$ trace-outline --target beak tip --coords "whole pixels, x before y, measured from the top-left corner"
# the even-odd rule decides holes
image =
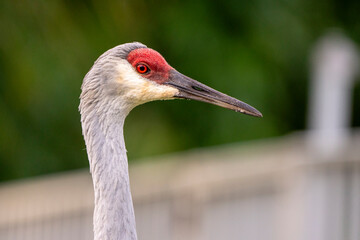
[[[245,110],[244,109],[240,110],[240,112],[251,116],[262,118],[263,116],[261,112],[254,108],[250,106],[249,107],[248,105],[249,109]]]
[[[248,115],[250,115],[256,117],[263,118],[263,116],[261,112],[253,112]]]
[[[255,116],[256,117],[264,118],[263,117],[263,116],[261,112],[259,111],[258,110]]]

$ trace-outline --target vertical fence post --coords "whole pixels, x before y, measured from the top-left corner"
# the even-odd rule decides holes
[[[354,85],[354,80],[359,68],[359,60],[357,50],[353,42],[344,35],[339,32],[331,32],[323,37],[316,45],[311,56],[311,77],[310,85],[308,125],[310,129],[308,142],[311,149],[316,155],[322,159],[329,159],[338,155],[346,144],[350,131],[352,90]]]

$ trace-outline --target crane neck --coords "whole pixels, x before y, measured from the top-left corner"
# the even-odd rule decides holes
[[[93,219],[94,227],[94,240],[137,240],[135,219],[129,180],[128,163],[125,146],[123,132],[123,127],[127,112],[121,112],[101,113],[88,114],[85,116],[91,116],[91,121],[82,117],[83,132],[87,148],[93,182],[95,198],[95,206]]]

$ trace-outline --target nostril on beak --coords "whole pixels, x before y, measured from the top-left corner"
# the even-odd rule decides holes
[[[192,86],[192,89],[197,90],[195,91],[207,92],[207,91],[201,88],[196,86]]]

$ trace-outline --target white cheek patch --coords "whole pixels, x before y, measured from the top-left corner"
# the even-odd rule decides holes
[[[121,97],[125,100],[131,101],[133,104],[137,105],[151,101],[160,100],[173,99],[175,95],[179,93],[179,90],[173,87],[165,85],[162,85],[147,79],[139,75],[128,62],[125,60],[118,65],[118,76],[116,79],[117,91]]]

